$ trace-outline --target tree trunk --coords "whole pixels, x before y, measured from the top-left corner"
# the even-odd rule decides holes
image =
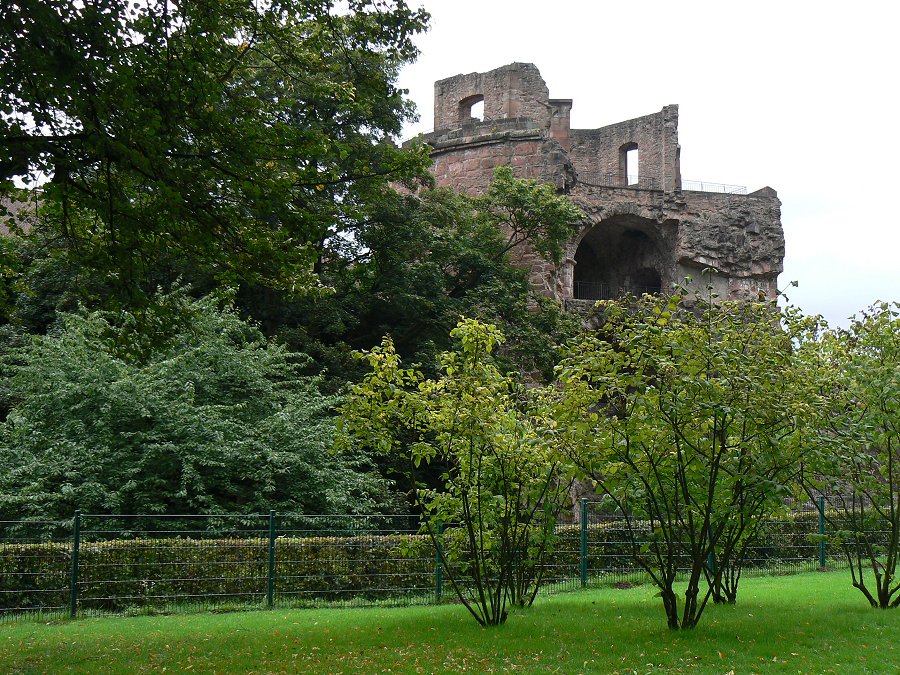
[[[680,626],[679,622],[678,603],[677,597],[670,585],[661,591],[664,606],[667,618],[668,628],[671,630],[678,630]]]
[[[694,628],[697,624],[699,619],[697,602],[698,588],[692,579],[685,593],[685,604],[682,617],[681,624],[682,629]]]

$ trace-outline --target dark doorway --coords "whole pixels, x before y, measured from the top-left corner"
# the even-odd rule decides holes
[[[594,300],[612,299],[627,294],[660,293],[665,280],[663,271],[668,269],[671,253],[661,237],[657,223],[635,216],[616,216],[597,225],[584,236],[575,253],[573,296],[575,299]]]

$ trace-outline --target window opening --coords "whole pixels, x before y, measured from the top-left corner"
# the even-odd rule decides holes
[[[639,155],[637,143],[631,142],[621,146],[619,150],[619,180],[618,184],[624,186],[631,186],[639,183],[640,170],[639,169]]]
[[[626,185],[631,186],[639,183],[639,149],[635,147],[626,151]]]
[[[484,117],[484,101],[483,99],[474,103],[473,103],[470,109],[470,117],[478,119],[479,121],[483,121]]]
[[[459,106],[459,121],[463,123],[476,119],[480,121],[484,120],[484,99],[483,95],[474,95],[461,100]]]

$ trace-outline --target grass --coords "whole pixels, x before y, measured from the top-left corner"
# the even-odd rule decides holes
[[[220,614],[91,619],[45,624],[28,622],[0,625],[0,673],[252,672],[261,673],[491,672],[704,673],[800,672],[867,673],[895,672],[900,660],[900,611],[871,610],[844,572],[746,579],[736,607],[709,607],[695,631],[668,632],[660,602],[651,586],[578,592],[539,599],[533,608],[514,613],[503,627],[482,630],[460,606],[355,609],[281,610]]]

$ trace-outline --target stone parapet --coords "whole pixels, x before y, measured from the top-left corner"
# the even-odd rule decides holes
[[[513,118],[506,120],[473,121],[452,127],[433,131],[406,142],[404,146],[419,142],[425,143],[432,147],[435,152],[455,148],[461,145],[472,145],[496,142],[512,139],[542,139],[546,137],[545,131],[537,126],[531,118]]]

